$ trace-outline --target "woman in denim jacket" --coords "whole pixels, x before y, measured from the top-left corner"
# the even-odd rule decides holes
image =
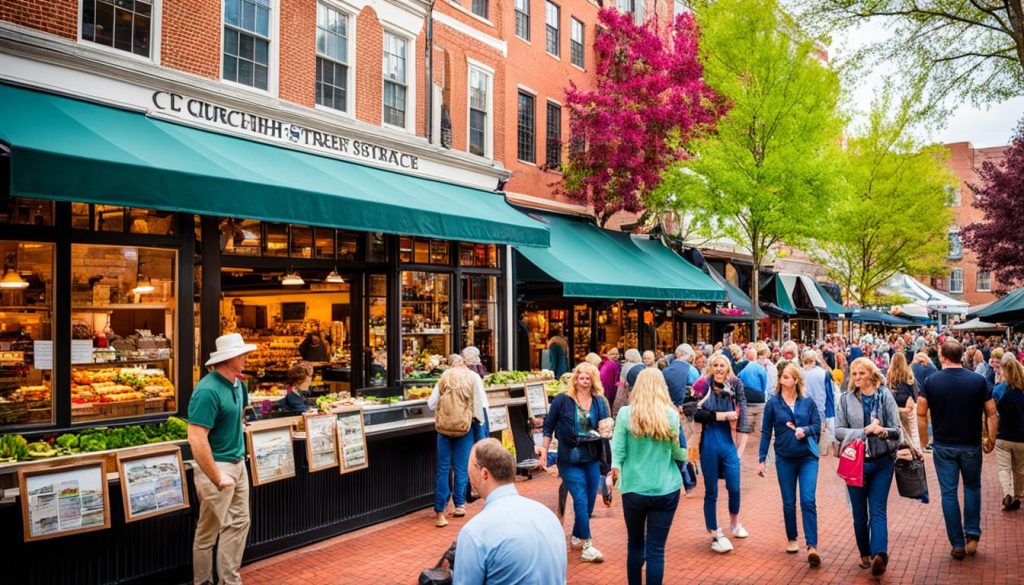
[[[863,357],[855,359],[850,367],[851,390],[841,396],[837,410],[836,437],[842,444],[840,452],[855,439],[863,440],[865,445],[862,487],[848,486],[856,540],[861,559],[860,568],[871,568],[872,575],[879,576],[885,572],[888,560],[887,501],[894,474],[895,460],[900,438],[898,407],[892,393],[885,387],[882,373],[872,360]]]
[[[698,409],[693,419],[702,425],[700,444],[700,460],[705,486],[704,511],[706,527],[712,537],[711,549],[722,554],[733,550],[733,545],[724,535],[717,522],[718,479],[726,479],[731,532],[736,539],[750,536],[739,522],[740,494],[740,461],[732,433],[732,422],[736,421],[741,444],[745,444],[752,428],[747,411],[747,405],[742,383],[733,375],[730,362],[722,353],[717,353],[710,358],[706,383],[709,389],[706,395],[698,404]]]

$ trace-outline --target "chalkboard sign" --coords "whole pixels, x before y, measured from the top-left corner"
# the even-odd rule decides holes
[[[542,416],[546,414],[548,406],[547,395],[543,384],[531,384],[526,386],[526,392],[531,416]]]
[[[489,431],[492,433],[504,430],[509,428],[509,416],[507,407],[492,407],[488,409],[488,415]]]
[[[306,303],[302,302],[291,302],[289,303],[282,303],[282,320],[288,322],[300,322],[305,320],[306,314]]]

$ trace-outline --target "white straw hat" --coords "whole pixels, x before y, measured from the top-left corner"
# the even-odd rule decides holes
[[[209,359],[205,365],[210,366],[223,362],[230,359],[256,350],[258,346],[251,344],[246,344],[240,334],[236,333],[219,336],[216,340],[216,351],[212,352]]]

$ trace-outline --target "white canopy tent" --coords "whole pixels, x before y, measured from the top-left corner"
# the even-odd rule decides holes
[[[913,300],[912,305],[919,305],[925,307],[927,311],[932,311],[952,315],[966,315],[969,307],[968,303],[955,299],[924,284],[909,275],[898,273],[887,281],[883,287],[885,291],[907,297]],[[913,308],[906,313],[911,314]]]
[[[952,329],[956,331],[966,331],[981,332],[985,331],[998,332],[1004,332],[1006,328],[1003,326],[985,322],[979,318],[975,318],[963,323],[952,326]]]

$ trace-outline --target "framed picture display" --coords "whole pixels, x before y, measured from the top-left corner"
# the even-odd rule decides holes
[[[111,527],[108,484],[104,468],[104,461],[100,458],[88,458],[65,464],[46,463],[20,469],[18,474],[24,533],[24,541],[28,542],[105,529]]]
[[[313,472],[339,466],[337,427],[337,417],[332,414],[304,414],[306,434],[306,452],[309,471]]]
[[[526,386],[526,392],[529,410],[531,416],[542,416],[546,415],[548,407],[548,397],[543,383],[531,384]]]
[[[292,434],[292,418],[273,420],[259,421],[249,424],[246,430],[246,440],[250,458],[252,474],[252,484],[256,486],[296,476]]]
[[[509,415],[507,407],[489,407],[487,412],[489,428],[489,432],[492,433],[504,430],[509,428]]]
[[[369,467],[362,408],[357,406],[346,406],[336,407],[332,412],[336,418],[336,423],[340,465],[340,473],[344,474]]]
[[[188,492],[184,467],[182,461],[180,448],[176,446],[160,446],[136,449],[118,454],[117,461],[126,523],[183,509],[189,508]]]

